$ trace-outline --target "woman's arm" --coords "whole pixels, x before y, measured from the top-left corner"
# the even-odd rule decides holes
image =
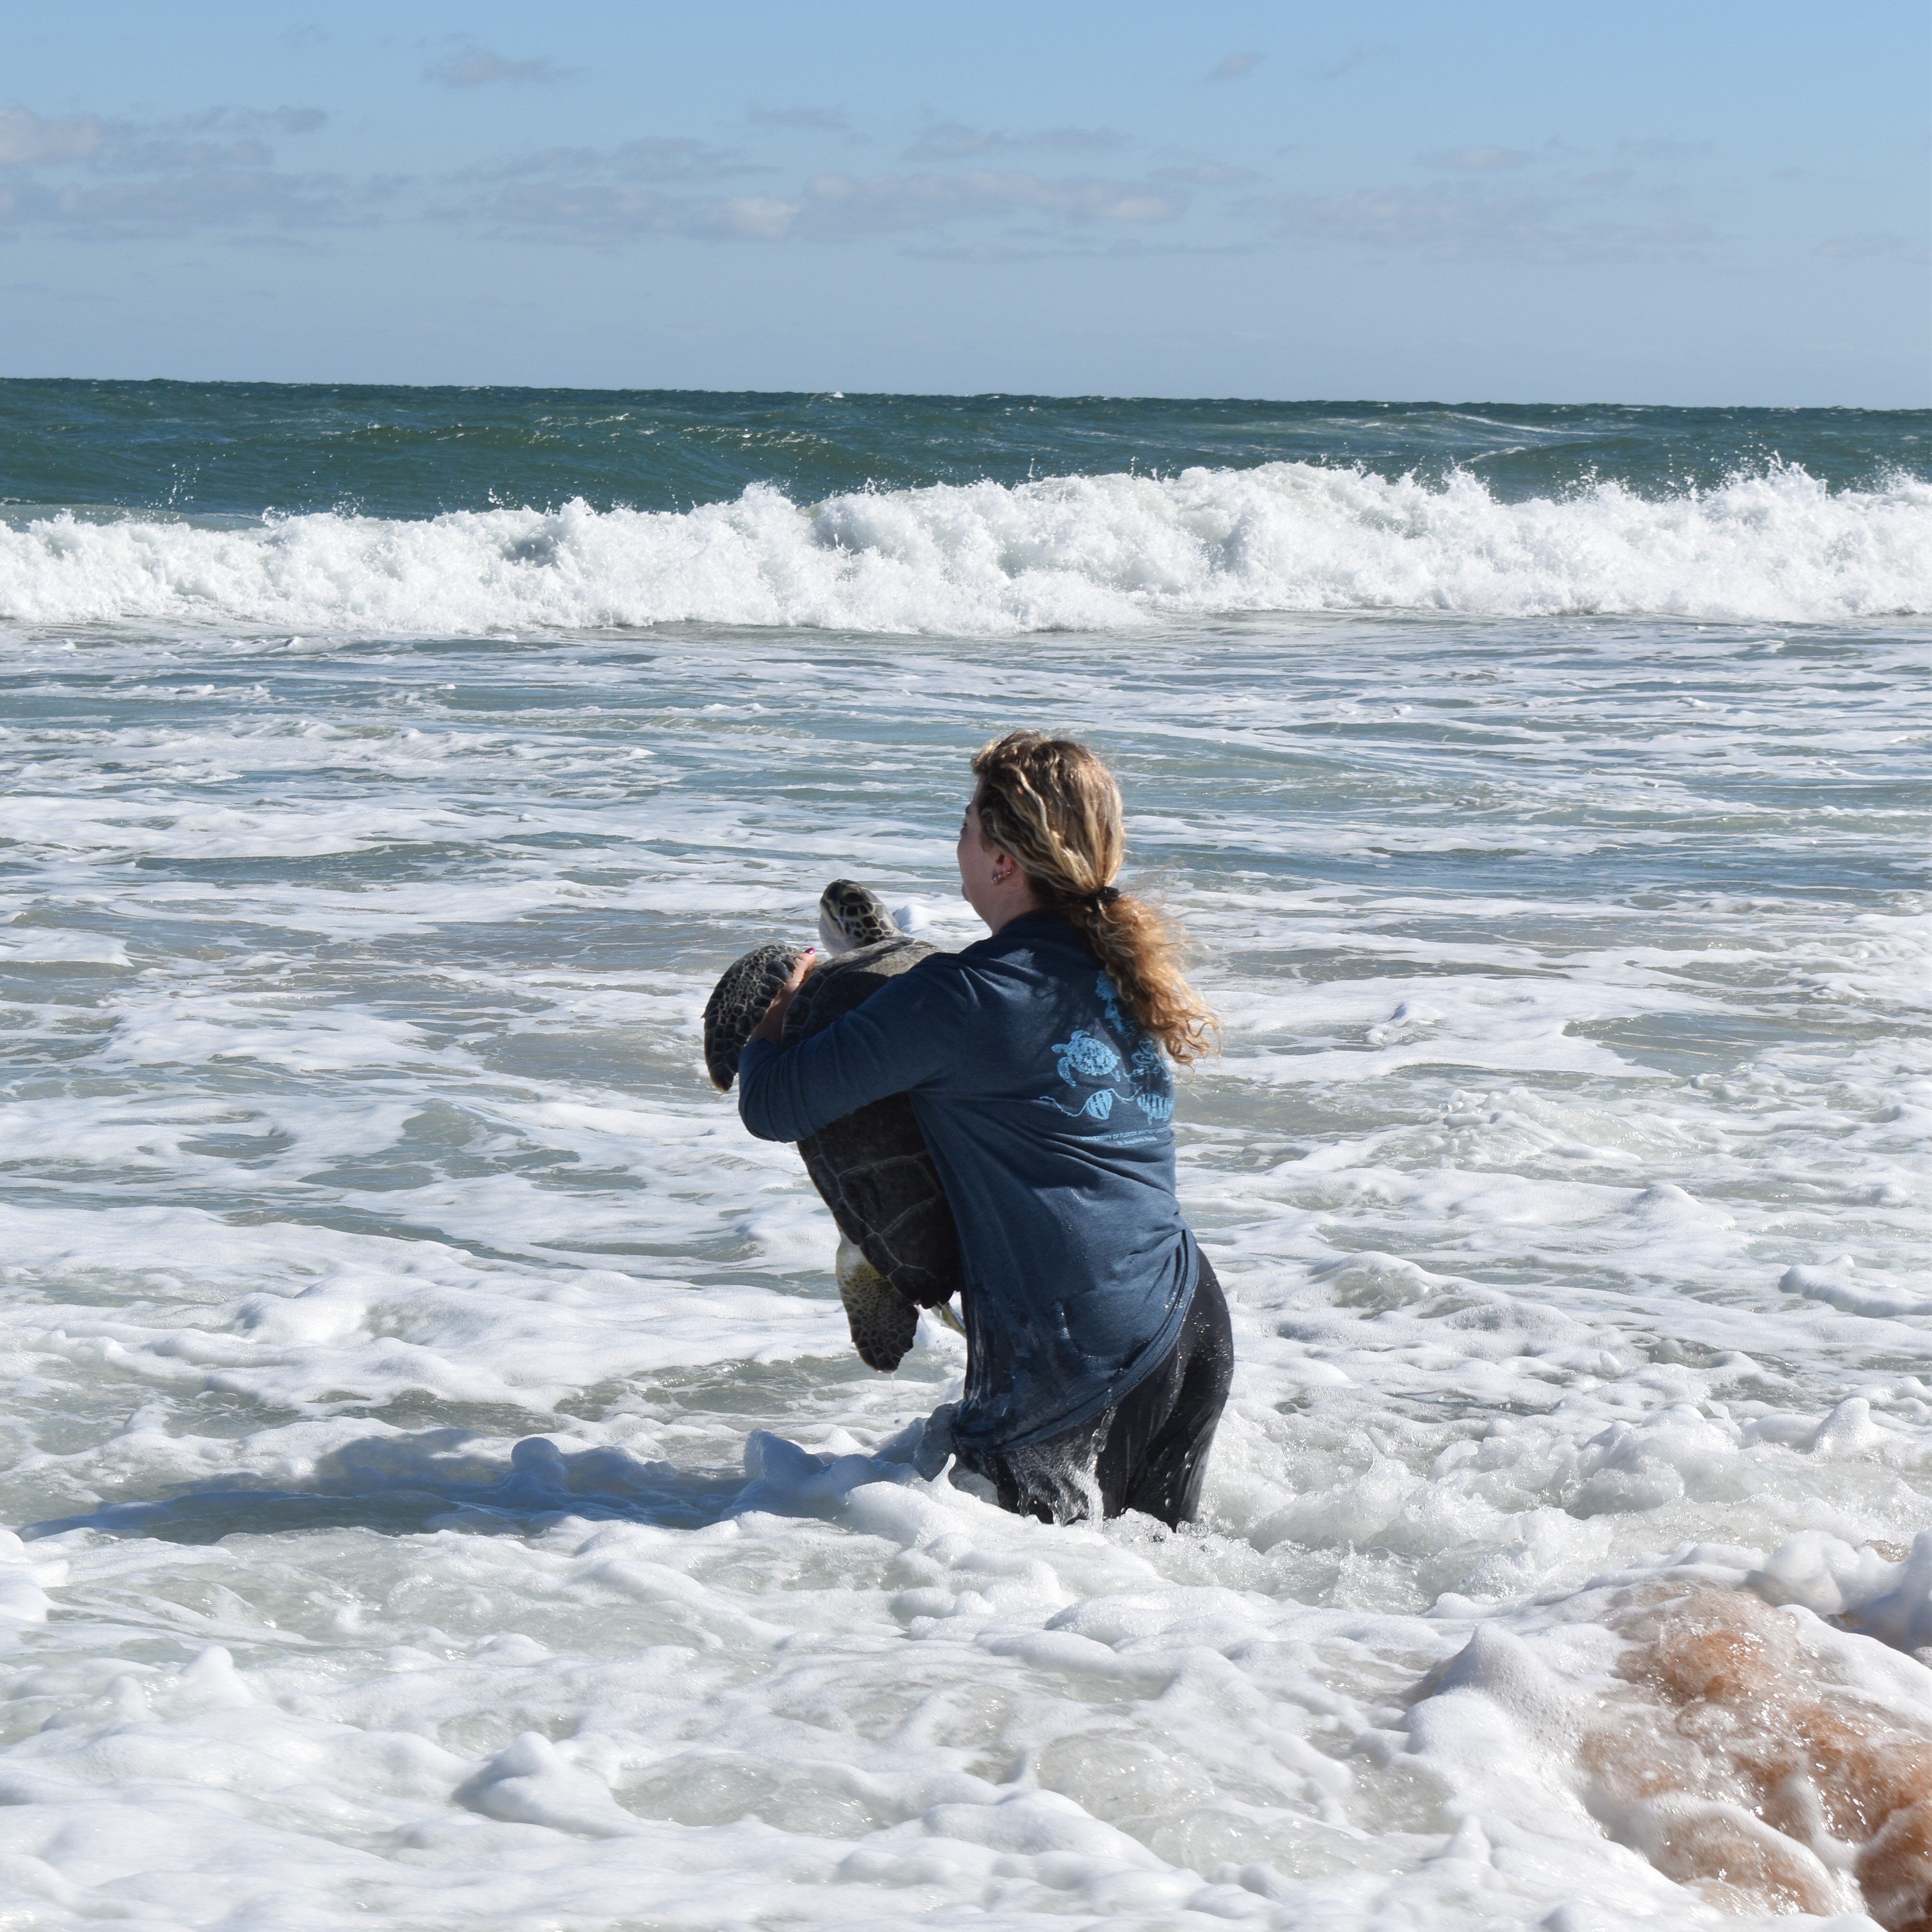
[[[857,1007],[795,1047],[780,1049],[766,1024],[755,1030],[742,1052],[739,1065],[740,1112],[745,1125],[758,1138],[782,1141],[800,1140],[867,1103],[922,1085],[942,1072],[954,1055],[956,1003],[944,980],[921,965],[891,980]],[[778,998],[788,1004],[789,987]]]

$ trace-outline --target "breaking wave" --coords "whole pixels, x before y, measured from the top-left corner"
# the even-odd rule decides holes
[[[1932,613],[1932,482],[1901,476],[1879,490],[1833,491],[1796,467],[1736,478],[1719,489],[1648,500],[1611,481],[1564,498],[1505,502],[1462,472],[1439,487],[1365,471],[1286,461],[1242,470],[1192,469],[1166,478],[1125,474],[843,494],[802,508],[769,484],[689,511],[499,508],[404,520],[314,513],[225,529],[135,514],[100,522],[58,514],[0,527],[0,617],[32,625],[220,624],[351,633],[462,635],[693,622],[952,634],[1124,628],[1161,618],[1262,611],[1402,610],[1504,616],[1605,614],[1804,622]]]

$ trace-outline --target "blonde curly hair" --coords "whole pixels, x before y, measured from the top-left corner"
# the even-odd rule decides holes
[[[1112,884],[1124,852],[1123,806],[1118,785],[1105,763],[1084,744],[1035,731],[1016,730],[984,746],[972,760],[981,834],[988,844],[1009,854],[1024,871],[1042,904],[1070,920],[1086,939],[1136,1021],[1178,1064],[1186,1064],[1213,1049],[1219,1035],[1215,1016],[1187,983],[1178,964],[1178,935],[1151,904]]]

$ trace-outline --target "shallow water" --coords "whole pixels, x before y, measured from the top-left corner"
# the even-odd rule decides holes
[[[743,623],[739,578],[677,579],[682,614],[650,628],[537,621],[437,523],[316,515],[292,578],[254,568],[276,529],[120,516],[76,490],[72,524],[22,513],[0,566],[5,770],[0,1304],[5,1379],[0,1876],[19,1924],[864,1927],[913,1923],[1603,1927],[1860,1905],[1852,1850],[1811,1850],[1795,1892],[1720,1881],[1696,1850],[1756,1787],[1735,1766],[1698,1772],[1695,1844],[1629,1780],[1660,1750],[1643,1618],[1697,1590],[1790,1628],[1821,1691],[1932,1738],[1932,1549],[1902,1560],[1932,1518],[1928,673],[1923,480],[1744,476],[1730,482],[1731,616],[1681,615],[1688,552],[1645,580],[1667,595],[1538,603],[1492,544],[1508,514],[1538,520],[1574,590],[1642,514],[1689,530],[1711,500],[1659,490],[1655,447],[1640,490],[1542,496],[1371,470],[1330,537],[1363,586],[1322,608],[1261,608],[1282,568],[1178,550],[1165,590],[1132,587],[1132,532],[1063,494],[1046,565],[980,550],[966,508],[1025,522],[1025,486],[914,478],[959,496],[766,502],[763,568],[824,567],[824,608]],[[1227,1050],[1180,1090],[1182,1196],[1233,1303],[1240,1366],[1198,1532],[1022,1523],[911,1468],[918,1421],[958,1386],[958,1338],[931,1325],[896,1375],[874,1376],[850,1353],[832,1280],[832,1228],[790,1150],[752,1142],[700,1073],[698,1015],[722,965],[764,934],[806,932],[826,878],[860,876],[956,945],[976,931],[948,876],[965,754],[1017,720],[1089,734],[1118,764],[1131,804],[1134,874],[1186,920]],[[1201,472],[1197,499],[1330,495],[1341,469]],[[542,598],[591,612],[617,594],[566,543]],[[950,535],[951,550],[850,538],[860,514]],[[1046,568],[1084,627],[1031,632]],[[1401,592],[1484,569],[1490,604]],[[263,600],[278,583],[314,628],[271,628]],[[661,588],[693,524],[655,530]]]

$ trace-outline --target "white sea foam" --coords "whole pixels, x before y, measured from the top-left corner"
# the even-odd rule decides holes
[[[1932,1726],[1932,1426],[1924,1151],[1932,1128],[1919,644],[1874,628],[1787,644],[1741,627],[1327,621],[1058,652],[671,632],[526,652],[465,643],[308,652],[177,632],[27,639],[0,743],[8,796],[0,968],[9,1058],[0,1136],[1,1896],[25,1923],[482,1928],[1152,1925],[1583,1932],[1726,1924],[1714,1904],[1874,1910],[1906,1926],[1932,1881],[1834,1820],[1800,1836],[1751,1813],[1765,1745],[1846,1733],[1912,1777]],[[806,935],[826,879],[862,878],[946,946],[977,935],[950,865],[967,752],[1000,724],[1038,718],[1094,732],[1126,774],[1136,883],[1153,869],[1190,929],[1227,1048],[1180,1088],[1181,1197],[1231,1292],[1238,1372],[1196,1533],[1023,1522],[925,1468],[922,1420],[960,1385],[960,1341],[932,1326],[892,1376],[857,1364],[832,1288],[831,1224],[790,1149],[751,1141],[698,1069],[698,1015],[722,964],[759,938]],[[1673,1702],[1658,1660],[1768,1644],[1790,1694]],[[1832,1795],[1816,1752],[1788,1790]]]
[[[1735,479],[1719,489],[1650,500],[1607,482],[1557,500],[1498,501],[1480,479],[1459,472],[1440,488],[1357,470],[1280,462],[1243,471],[1190,470],[1170,478],[1120,475],[852,494],[800,508],[770,485],[685,512],[506,508],[411,521],[313,514],[224,529],[140,518],[82,522],[64,514],[0,529],[0,617],[35,626],[217,624],[338,633],[459,635],[695,622],[967,634],[1135,626],[1158,617],[1251,611],[1400,610],[1501,615],[1584,612],[1814,622],[1932,610],[1932,484],[1903,477],[1874,491],[1829,491],[1795,468]]]

